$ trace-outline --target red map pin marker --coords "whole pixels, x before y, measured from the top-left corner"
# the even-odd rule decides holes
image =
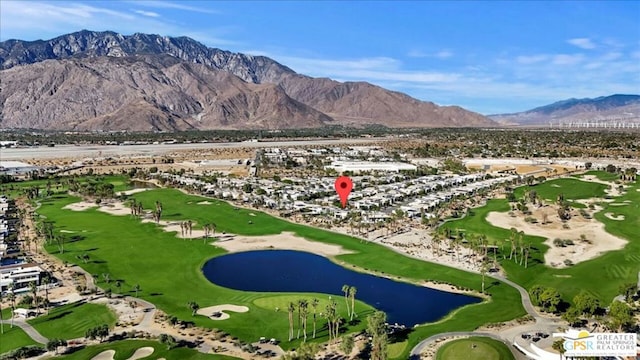
[[[347,176],[341,176],[336,179],[335,184],[335,189],[339,196],[341,201],[342,208],[345,208],[347,201],[349,195],[353,187],[352,180]]]

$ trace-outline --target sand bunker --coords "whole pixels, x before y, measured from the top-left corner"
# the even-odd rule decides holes
[[[625,220],[625,216],[623,215],[614,215],[613,213],[609,212],[608,212],[603,215],[609,219],[617,221],[621,221]]]
[[[611,235],[605,231],[604,224],[594,219],[587,220],[577,216],[568,221],[569,228],[565,229],[557,217],[549,216],[552,223],[543,225],[524,222],[524,216],[511,217],[507,212],[490,212],[486,219],[492,225],[506,229],[515,228],[528,234],[548,238],[544,243],[550,247],[544,255],[546,265],[558,268],[566,267],[565,260],[575,264],[594,258],[605,252],[622,249],[628,242],[624,239]],[[553,246],[553,239],[572,239],[575,245],[564,247]],[[536,211],[533,215],[539,219],[542,209]],[[581,240],[581,235],[585,235],[587,242]]]
[[[115,351],[116,350],[106,350],[93,357],[92,360],[112,360],[114,359]]]
[[[197,203],[199,205],[210,205],[214,203],[207,201],[202,201]]]
[[[74,233],[77,231],[63,230],[65,229],[59,231],[62,233]]]
[[[75,211],[84,211],[88,209],[94,208],[98,206],[94,203],[82,201],[83,202],[80,202],[69,204],[63,207],[63,209],[67,209]]]
[[[126,360],[135,360],[144,358],[150,356],[154,352],[154,348],[150,347],[144,347],[142,348],[138,348],[131,357]],[[106,350],[97,355],[92,358],[92,360],[114,360],[115,350]]]
[[[63,209],[69,209],[75,211],[84,211],[88,209],[96,208],[100,211],[113,215],[122,216],[131,214],[130,208],[124,205],[124,203],[118,201],[114,202],[105,203],[98,205],[93,202],[82,201],[80,202],[74,203],[66,205]]]
[[[109,214],[118,216],[131,215],[131,209],[123,204],[122,202],[113,202],[115,203],[104,204],[106,205],[101,205],[98,209],[98,210]]]
[[[213,244],[222,248],[230,252],[237,252],[257,250],[277,249],[286,250],[295,250],[309,252],[320,255],[329,256],[333,256],[352,253],[338,245],[335,245],[312,241],[306,239],[290,232],[285,232],[275,235],[251,236],[229,235],[225,236]]]
[[[611,203],[608,205],[613,206],[625,206],[630,204],[627,203]]]
[[[176,232],[176,236],[179,238],[188,239],[202,239],[205,235],[204,230],[198,229],[192,229],[191,233],[185,231],[183,237],[183,231],[181,228],[181,221],[166,221],[162,220],[158,222],[164,231],[171,232]],[[153,219],[143,219],[142,222],[145,223],[156,223]],[[192,222],[192,227],[196,226],[196,222]],[[212,235],[211,237],[212,241],[214,238]]]
[[[138,188],[136,189],[128,190],[126,191],[122,191],[115,194],[117,195],[129,195],[137,193],[142,192],[149,190],[150,189],[144,188]]]
[[[150,347],[144,347],[136,350],[134,353],[128,360],[135,360],[139,359],[144,358],[150,355],[154,352],[154,348]]]
[[[200,309],[197,312],[197,314],[209,317],[213,320],[224,320],[230,318],[230,315],[224,311],[240,313],[248,312],[249,308],[245,306],[241,306],[229,304],[220,305],[212,306]]]

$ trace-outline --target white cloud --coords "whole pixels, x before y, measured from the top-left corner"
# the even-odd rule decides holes
[[[552,59],[553,64],[558,65],[575,65],[583,61],[584,57],[582,54],[574,54],[572,55],[564,54],[553,55],[553,61]]]
[[[575,38],[567,40],[568,43],[573,45],[582,49],[592,49],[596,48],[596,46],[592,41],[591,39],[587,38]]]
[[[444,59],[449,58],[453,56],[453,54],[451,51],[447,50],[442,50],[435,54],[435,57],[442,59]]]
[[[299,57],[284,56],[262,53],[295,70],[296,72],[316,77],[327,77],[345,79],[351,81],[368,81],[372,82],[387,81],[395,81],[409,83],[443,83],[456,81],[460,78],[460,74],[447,72],[407,71],[402,70],[402,64],[399,60],[387,57],[378,57],[354,59],[343,59],[339,60]]]
[[[160,17],[160,14],[159,14],[155,12],[140,10],[134,10],[135,13],[145,16],[150,17]]]
[[[153,8],[170,9],[182,10],[187,11],[203,13],[210,14],[217,14],[220,12],[215,10],[207,8],[192,6],[176,2],[163,1],[141,0],[132,0],[128,2],[135,4],[139,6],[144,6]]]
[[[435,58],[444,59],[452,57],[454,55],[452,51],[445,49],[442,50],[434,53],[428,53],[418,49],[411,49],[407,54],[408,57],[417,58],[430,58],[428,57]]]
[[[521,56],[516,57],[516,59],[517,63],[526,65],[529,64],[534,64],[539,63],[545,61],[549,59],[548,55],[539,54],[541,55]]]

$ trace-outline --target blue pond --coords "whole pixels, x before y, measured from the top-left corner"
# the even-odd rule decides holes
[[[205,263],[203,270],[205,277],[214,284],[229,288],[246,291],[273,292],[316,292],[342,296],[341,287],[345,284],[357,287],[356,298],[385,312],[389,323],[397,323],[409,326],[437,320],[453,310],[464,305],[481,302],[480,298],[450,293],[361,273],[344,268],[321,256],[303,252],[282,250],[267,250],[236,253],[213,258]]]

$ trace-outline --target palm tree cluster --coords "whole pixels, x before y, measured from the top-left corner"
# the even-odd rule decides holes
[[[217,227],[215,223],[208,223],[203,225],[204,235],[204,237],[205,239],[211,236],[215,236],[215,232]]]
[[[300,299],[296,302],[289,302],[288,307],[289,329],[289,341],[293,340],[294,336],[295,318],[296,312],[297,310],[297,321],[298,329],[296,339],[299,339],[302,331],[303,342],[306,342],[307,338],[307,325],[309,314],[309,307],[311,307],[312,313],[311,313],[313,321],[313,329],[312,338],[316,338],[317,310],[320,301],[314,298],[310,301],[306,299]]]
[[[132,199],[130,206],[131,214],[132,216],[137,217],[141,216],[143,213],[143,207],[141,202],[138,202],[134,199]]]
[[[94,339],[99,338],[101,343],[109,334],[109,328],[107,324],[103,324],[86,330],[85,337],[89,339]]]
[[[181,235],[183,238],[188,234],[190,238],[192,234],[192,232],[193,222],[190,220],[186,221],[182,221],[180,224],[181,231]]]
[[[529,256],[531,248],[531,242],[526,241],[524,231],[519,231],[515,228],[511,228],[510,231],[511,231],[509,241],[510,245],[509,260],[512,260],[521,266],[523,265],[527,269]]]
[[[354,319],[355,313],[355,296],[357,292],[357,288],[354,286],[350,286],[346,284],[342,286],[342,290],[344,294],[347,311],[350,321]],[[351,308],[349,305],[349,298],[351,303]]]
[[[162,207],[162,203],[158,201],[156,201],[155,204],[155,210],[153,213],[153,218],[156,223],[160,223],[158,222],[160,221],[163,209]],[[189,231],[191,231],[190,229],[189,227]]]

